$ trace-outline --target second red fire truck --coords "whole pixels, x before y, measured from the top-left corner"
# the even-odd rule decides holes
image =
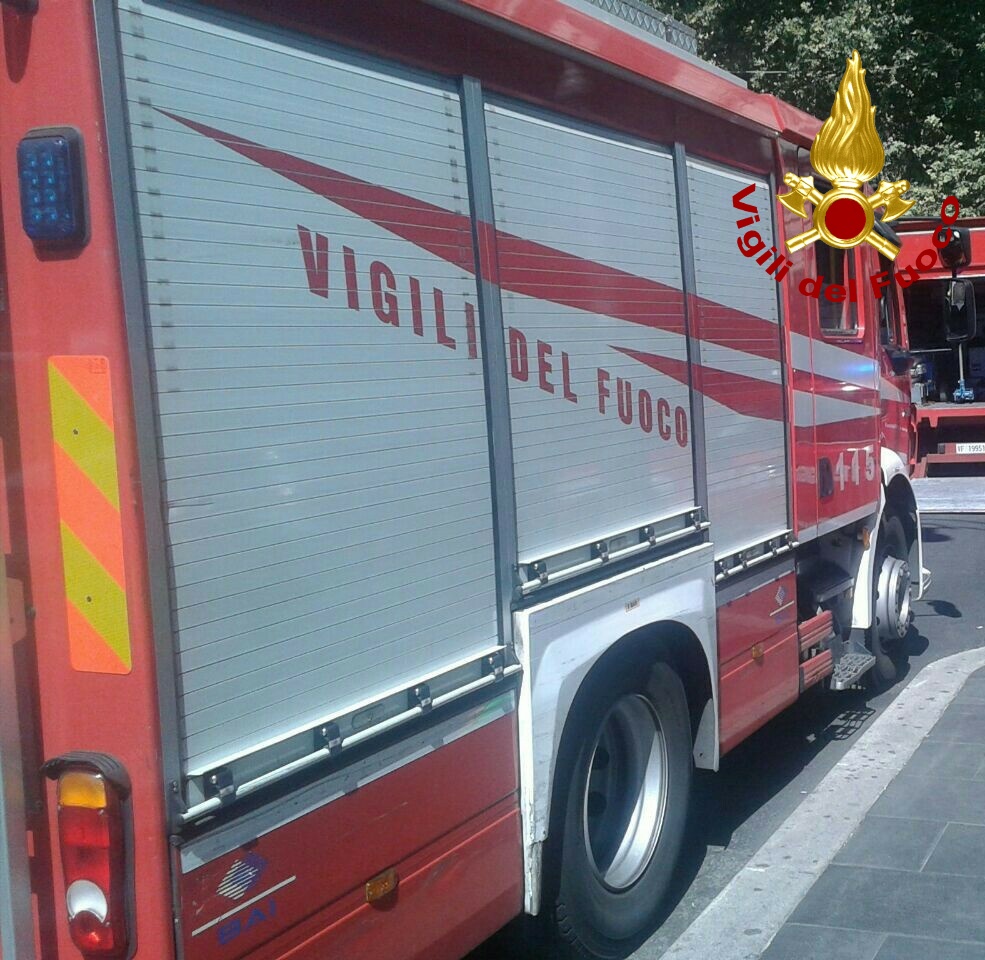
[[[985,345],[974,322],[969,326],[962,312],[951,322],[950,295],[954,277],[966,285],[966,294],[980,310],[985,311],[985,218],[966,218],[955,223],[954,268],[939,261],[905,289],[908,345],[918,363],[915,403],[914,470],[915,477],[981,474],[985,468]],[[901,220],[899,229],[903,242],[901,258],[912,260],[921,249],[930,247],[939,225],[932,219]]]
[[[9,623],[2,649],[0,912],[4,959],[276,960],[455,960],[520,913],[537,916],[568,955],[621,957],[652,929],[677,864],[694,767],[706,768],[812,687],[892,682],[913,599],[924,588],[919,517],[908,477],[911,407],[898,296],[811,297],[797,289],[810,276],[844,287],[889,266],[870,245],[842,252],[819,244],[793,257],[781,280],[744,255],[737,221],[754,215],[759,238],[778,251],[803,222],[775,202],[784,172],[806,175],[817,121],[698,59],[685,29],[629,4],[562,0],[341,0],[331,3],[3,0],[0,82],[2,538]]]

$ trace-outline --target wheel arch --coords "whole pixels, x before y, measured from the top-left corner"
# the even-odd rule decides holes
[[[556,838],[566,799],[565,791],[558,786],[566,776],[566,768],[578,746],[572,739],[582,704],[612,677],[628,668],[646,670],[659,661],[668,663],[680,677],[688,704],[693,752],[696,764],[710,768],[718,768],[717,684],[713,683],[712,668],[706,651],[696,633],[685,623],[675,620],[662,620],[641,626],[624,634],[607,647],[580,677],[561,724],[551,776],[547,833],[544,839],[549,847]]]
[[[524,842],[525,912],[535,914],[539,911],[543,847],[548,835],[559,749],[572,712],[589,689],[615,664],[631,658],[670,656],[683,674],[689,705],[710,687],[711,694],[697,724],[703,755],[698,765],[715,769],[718,762],[717,692],[714,560],[711,544],[703,544],[582,591],[514,612],[514,641],[523,672],[518,714],[521,809]]]
[[[901,518],[906,534],[908,546],[912,549],[919,536],[918,523],[919,513],[913,488],[908,478],[899,473],[891,478],[885,492],[885,505],[884,512],[891,511]]]
[[[642,626],[620,637],[598,658],[581,681],[565,720],[561,738],[570,726],[570,717],[580,697],[596,683],[603,682],[605,674],[620,665],[630,663],[645,669],[660,659],[672,666],[682,681],[688,702],[691,724],[692,743],[695,749],[695,759],[699,764],[698,743],[701,726],[702,718],[708,705],[714,701],[711,668],[707,654],[696,634],[684,623],[672,620],[664,620]],[[711,755],[702,743],[701,759]]]
[[[901,517],[906,534],[911,556],[911,568],[914,588],[913,599],[918,600],[922,597],[924,584],[930,581],[923,574],[923,553],[920,517],[915,495],[906,465],[896,452],[883,449],[881,468],[883,481],[878,509],[870,522],[871,546],[863,552],[861,562],[857,572],[854,593],[852,627],[867,630],[871,625],[873,614],[871,600],[873,577],[877,575],[874,565],[878,536],[884,514],[891,512]]]
[[[668,663],[680,677],[687,698],[691,724],[692,743],[697,763],[700,746],[702,758],[710,762],[699,764],[710,767],[712,756],[717,766],[717,723],[710,723],[706,716],[713,711],[717,717],[715,688],[706,652],[696,634],[684,622],[665,620],[644,625],[627,633],[609,645],[581,677],[565,714],[557,741],[556,762],[551,774],[550,822],[554,820],[561,797],[557,787],[559,772],[566,754],[571,748],[570,740],[580,704],[619,670],[630,668],[646,670],[659,660]]]

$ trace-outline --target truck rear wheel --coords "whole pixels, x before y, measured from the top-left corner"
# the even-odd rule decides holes
[[[569,761],[556,879],[555,934],[563,955],[574,957],[612,958],[625,956],[656,922],[679,856],[685,828],[692,769],[690,720],[685,692],[678,675],[665,663],[656,663],[650,671],[629,670],[582,698]]]

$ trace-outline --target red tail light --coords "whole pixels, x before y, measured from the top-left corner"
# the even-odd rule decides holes
[[[59,841],[65,886],[65,903],[72,940],[85,957],[124,960],[131,954],[131,926],[132,878],[130,866],[129,781],[123,768],[109,757],[92,754],[70,754],[45,764],[45,773],[57,781]]]

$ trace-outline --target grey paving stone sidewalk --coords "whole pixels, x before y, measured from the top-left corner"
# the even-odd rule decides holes
[[[985,669],[972,675],[902,771],[895,778],[762,955],[762,960],[985,960]]]

